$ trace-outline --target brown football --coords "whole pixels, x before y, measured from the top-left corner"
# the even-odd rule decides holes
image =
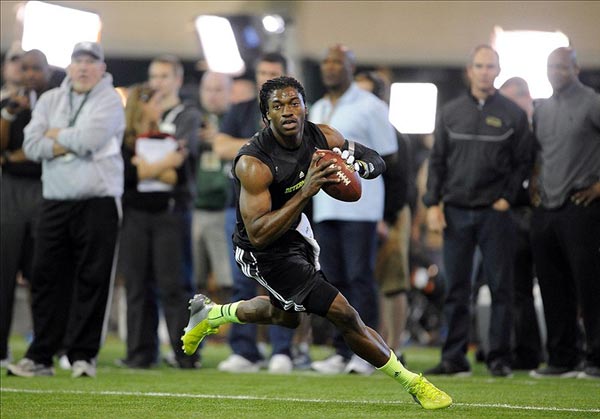
[[[331,150],[318,149],[316,152],[324,154],[323,159],[328,160],[336,160],[336,164],[341,169],[329,176],[329,178],[333,179],[337,178],[341,179],[341,183],[334,183],[326,185],[322,188],[328,195],[338,200],[349,202],[353,202],[359,200],[362,192],[361,181],[360,177],[352,165],[348,165],[340,156]]]

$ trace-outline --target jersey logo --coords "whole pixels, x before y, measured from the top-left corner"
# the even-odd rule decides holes
[[[304,185],[305,181],[306,180],[301,180],[301,181],[294,185],[290,187],[286,188],[284,193],[286,194],[294,192],[298,190]]]
[[[299,175],[299,179],[301,179],[305,177],[305,173],[302,171],[300,171]]]
[[[485,120],[486,124],[490,126],[498,128],[502,127],[502,121],[501,119],[494,116],[487,116]]]

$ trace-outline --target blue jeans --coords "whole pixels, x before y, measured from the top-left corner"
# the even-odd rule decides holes
[[[511,338],[514,262],[516,229],[509,211],[504,212],[496,211],[491,208],[465,209],[447,205],[444,210],[447,224],[444,234],[443,252],[447,283],[447,289],[444,310],[445,319],[448,326],[448,334],[442,349],[442,360],[460,367],[468,367],[469,363],[466,356],[469,339],[471,298],[472,294],[472,279],[473,259],[476,246],[480,248],[482,255],[482,265],[492,297],[489,337],[489,351],[487,359],[488,363],[499,360],[510,366],[511,358]]]
[[[322,270],[328,281],[340,291],[357,311],[366,325],[376,330],[378,325],[378,309],[377,286],[374,276],[374,269],[377,243],[375,222],[355,222],[334,220],[315,223],[315,234],[321,248],[320,262]],[[343,339],[341,333],[335,331],[333,343],[337,353],[347,359],[352,356],[352,352]]]
[[[257,295],[257,282],[253,279],[249,278],[242,274],[235,260],[235,254],[231,238],[234,232],[236,220],[236,212],[235,208],[226,208],[225,213],[225,226],[227,241],[229,248],[229,261],[231,265],[233,285],[232,301],[245,300],[249,300]],[[244,357],[252,362],[256,362],[263,359],[257,347],[257,326],[254,324],[232,324],[229,337],[229,343],[233,353]],[[278,326],[269,326],[269,336],[272,347],[272,354],[282,354],[291,355],[292,340],[295,330]]]

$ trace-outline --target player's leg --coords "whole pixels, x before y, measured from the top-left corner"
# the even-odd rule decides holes
[[[354,308],[350,306],[344,296],[338,293],[331,304],[326,316],[342,334],[349,347],[359,356],[369,362],[378,369],[398,382],[411,394],[416,402],[426,409],[436,409],[448,407],[452,403],[452,399],[445,393],[437,388],[423,377],[408,370],[398,360],[394,352],[386,344],[377,332],[365,325]]]
[[[189,355],[193,354],[205,336],[217,333],[220,325],[230,323],[272,324],[295,329],[300,323],[299,312],[285,311],[273,306],[268,296],[258,296],[247,301],[243,300],[232,303],[221,305],[213,303],[209,298],[201,294],[197,294],[190,302],[190,319],[182,339],[184,352]]]

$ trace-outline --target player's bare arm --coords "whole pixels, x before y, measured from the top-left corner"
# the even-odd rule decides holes
[[[271,196],[268,188],[273,180],[271,171],[266,165],[256,158],[251,156],[241,156],[235,167],[236,175],[240,181],[240,192],[239,205],[242,218],[252,245],[259,249],[263,248],[276,240],[286,232],[298,218],[311,197],[315,195],[325,184],[335,182],[326,178],[339,169],[332,165],[336,160],[317,161],[320,156],[315,153],[305,179],[305,183],[298,193],[282,207],[275,211],[271,211]]]

